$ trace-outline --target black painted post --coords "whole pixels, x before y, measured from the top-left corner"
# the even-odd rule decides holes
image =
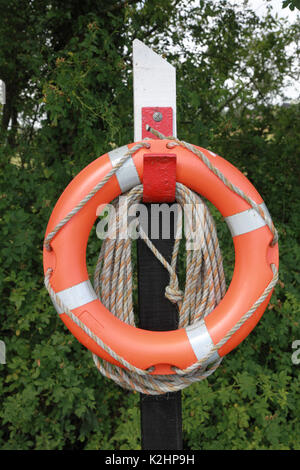
[[[156,331],[165,331],[177,329],[178,325],[178,315],[177,306],[171,303],[165,296],[165,289],[169,282],[169,274],[143,241],[140,238],[137,242],[138,258],[139,328]],[[157,395],[150,395],[140,394],[141,424],[142,448],[146,450],[182,450],[182,444],[181,391]],[[162,239],[162,222],[159,223],[160,235],[159,239],[151,239],[151,204],[146,204],[148,213],[148,236],[162,255],[170,262],[174,243],[174,224],[171,222],[171,239]]]

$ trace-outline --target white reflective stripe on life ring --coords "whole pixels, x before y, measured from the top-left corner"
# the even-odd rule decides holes
[[[65,306],[72,310],[82,306],[97,299],[97,296],[89,279],[80,283],[57,293],[56,294]],[[51,299],[58,314],[64,313],[64,311],[58,304],[52,296]]]
[[[255,209],[251,208],[251,209],[246,210],[236,214],[229,216],[224,219],[227,224],[232,236],[233,237],[247,233],[253,231],[266,225],[265,221]],[[264,212],[270,217],[270,215],[266,206],[263,202],[260,206]]]
[[[210,352],[214,346],[214,344],[208,331],[205,322],[203,318],[201,321],[195,324],[189,326],[185,328],[189,341],[196,357],[200,360],[207,356]],[[214,351],[209,360],[204,363],[209,364],[216,361],[220,359],[218,351]]]
[[[131,155],[122,166],[122,167],[117,170],[116,174],[122,193],[126,192],[135,186],[141,183],[139,176],[132,158]],[[108,153],[112,166],[114,167],[118,164],[121,159],[129,149],[127,145],[125,145],[109,152]]]

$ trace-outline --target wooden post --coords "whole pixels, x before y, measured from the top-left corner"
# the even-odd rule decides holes
[[[135,39],[133,46],[134,96],[134,140],[138,141],[146,137],[154,138],[152,134],[147,133],[145,125],[148,124],[159,130],[166,135],[176,135],[176,82],[175,69],[163,59],[139,41]],[[172,304],[165,296],[165,289],[169,282],[169,274],[142,240],[138,240],[138,260],[139,324],[140,328],[158,331],[176,330],[178,326],[178,314],[176,305]],[[182,450],[181,392],[176,392],[153,396],[140,394],[142,448],[148,450]],[[146,204],[148,213],[148,236],[163,256],[170,262],[174,243],[174,231],[167,240],[162,237],[162,224],[159,228],[160,233],[158,239],[151,239],[151,210],[152,204]]]

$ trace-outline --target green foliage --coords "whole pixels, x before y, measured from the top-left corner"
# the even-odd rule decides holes
[[[299,36],[299,24],[288,26],[269,15],[260,20],[249,8],[240,9],[226,1],[201,1],[192,6],[186,0],[100,1],[48,1],[28,0],[21,2],[0,0],[2,17],[0,24],[0,76],[8,85],[8,103],[1,111],[0,152],[0,212],[1,244],[0,289],[2,302],[0,339],[6,342],[8,364],[0,365],[0,449],[140,449],[139,394],[124,391],[99,375],[88,352],[70,334],[56,314],[43,284],[42,245],[46,225],[56,200],[73,177],[97,156],[132,140],[132,85],[131,42],[136,36],[167,57],[177,68],[179,132],[181,138],[217,152],[243,171],[256,187],[268,205],[280,235],[280,282],[262,319],[251,335],[223,361],[222,365],[208,380],[192,385],[183,392],[183,415],[185,449],[300,449],[299,399],[300,367],[291,362],[293,340],[299,339],[299,262],[299,104],[274,105],[284,99],[284,83],[298,74],[293,56]],[[232,242],[217,210],[211,209],[216,219],[228,282],[231,278],[234,261]],[[99,245],[93,231],[88,246],[88,270],[92,273]]]
[[[283,9],[284,8],[288,7],[293,11],[296,7],[299,11],[300,9],[300,0],[284,0],[282,4]]]

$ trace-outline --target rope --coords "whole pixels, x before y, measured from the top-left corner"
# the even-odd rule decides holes
[[[197,249],[190,249],[187,244],[186,269],[186,285],[183,293],[179,288],[176,267],[182,228],[182,212],[178,212],[175,242],[170,265],[160,254],[139,225],[139,233],[141,237],[168,271],[171,278],[165,294],[170,301],[177,304],[179,311],[179,328],[198,322],[212,311],[224,296],[226,288],[221,256],[215,226],[207,207],[199,196],[181,184],[176,183],[176,200],[181,207],[187,204],[192,208],[190,217],[185,217],[185,233],[187,242],[191,240],[195,232],[198,236],[196,244]],[[260,297],[240,320],[210,352],[207,356],[183,370],[174,367],[174,375],[150,375],[153,369],[143,370],[132,365],[116,353],[79,320],[60,300],[52,288],[50,282],[52,271],[49,267],[45,277],[45,285],[50,295],[70,318],[104,350],[125,368],[118,367],[102,360],[93,354],[95,365],[102,374],[118,383],[123,388],[154,395],[182,389],[197,381],[204,379],[214,372],[221,362],[221,358],[209,367],[204,365],[211,357],[214,352],[219,350],[250,317],[267,297],[277,282],[278,276],[276,266],[272,264],[273,278]],[[132,298],[131,240],[121,235],[123,228],[121,218],[118,213],[114,225],[114,237],[105,239],[102,244],[94,276],[94,287],[97,295],[105,306],[115,315],[123,321],[135,326]],[[167,144],[170,148],[178,144],[197,155],[224,184],[237,194],[245,199],[265,220],[273,235],[273,245],[278,239],[277,232],[269,216],[250,198],[223,175],[200,150],[191,145],[172,137],[167,137],[174,141]],[[142,147],[149,148],[150,144],[143,142],[133,147],[105,177],[55,228],[46,238],[44,244],[47,249],[51,250],[50,242],[59,231],[104,185],[109,179],[125,162],[129,157]],[[127,198],[128,209],[142,199],[142,184],[123,195]],[[148,130],[162,139],[167,138],[148,126]],[[116,207],[117,200],[113,203]]]
[[[141,142],[128,151],[124,155],[116,165],[112,169],[82,200],[68,213],[66,217],[59,222],[52,232],[48,234],[44,241],[44,245],[47,250],[51,252],[51,247],[50,242],[66,223],[93,197],[107,182],[117,171],[128,159],[131,156],[137,151],[142,148],[150,148],[150,144],[146,142]]]
[[[273,239],[270,245],[274,246],[278,241],[278,233],[276,229],[270,216],[251,198],[243,191],[226,178],[220,170],[214,166],[206,155],[201,151],[191,144],[180,140],[175,137],[171,136],[167,137],[165,136],[155,129],[151,128],[148,124],[145,129],[161,139],[165,139],[174,141],[167,144],[167,148],[173,148],[178,145],[190,151],[202,160],[202,161],[230,190],[234,192],[241,197],[256,210],[266,223],[270,230],[273,235]]]
[[[215,225],[207,207],[199,196],[181,184],[176,183],[176,200],[181,208],[188,207],[192,210],[184,212],[186,244],[190,243],[193,233],[197,234],[197,239],[192,242],[198,249],[187,249],[186,274],[186,285],[184,293],[179,288],[179,283],[176,268],[180,242],[182,235],[182,211],[178,211],[174,248],[170,265],[164,258],[149,239],[139,224],[139,233],[141,237],[169,273],[170,281],[165,291],[166,298],[178,306],[179,314],[179,328],[183,328],[200,320],[210,313],[220,301],[225,294],[226,290],[225,279]],[[136,327],[132,301],[132,284],[131,241],[130,237],[124,237],[122,222],[123,213],[121,209],[112,212],[112,217],[117,219],[108,222],[108,227],[112,227],[113,237],[106,237],[102,244],[94,276],[94,286],[97,295],[106,308],[121,320]],[[218,361],[211,369],[207,370],[198,367],[192,374],[179,375],[150,375],[145,378],[137,373],[130,373],[105,361],[100,362],[97,356],[93,355],[95,363],[101,373],[114,381],[124,388],[130,388],[145,393],[164,393],[181,389],[193,382],[201,380],[211,374],[222,361]],[[128,211],[142,199],[144,186],[140,185],[125,194]],[[130,387],[127,386],[130,378]],[[116,200],[114,206],[119,204]]]

